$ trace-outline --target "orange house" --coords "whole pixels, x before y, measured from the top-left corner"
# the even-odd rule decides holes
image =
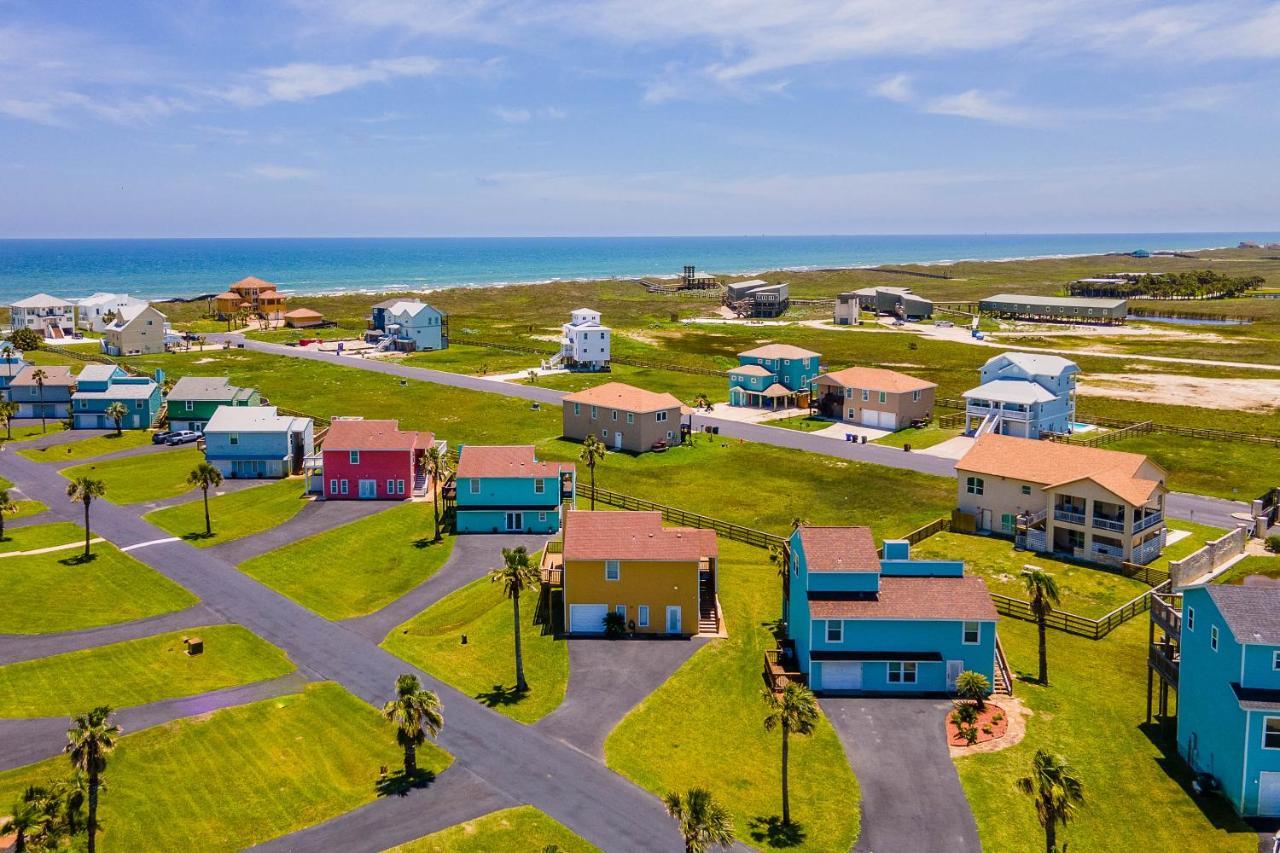
[[[227,291],[215,297],[215,307],[218,313],[227,316],[234,314],[242,308],[256,314],[261,314],[272,320],[282,320],[285,311],[286,297],[279,293],[276,284],[251,276],[243,279],[230,286]]]

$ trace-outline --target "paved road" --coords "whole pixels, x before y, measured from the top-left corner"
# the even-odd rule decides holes
[[[76,631],[50,634],[26,635],[0,635],[0,665],[46,657],[180,630],[222,623],[226,621],[221,615],[203,604],[197,604],[180,611],[122,623]]]
[[[855,444],[799,431],[723,419],[703,414],[694,414],[691,421],[696,430],[708,426],[719,427],[721,438],[734,438],[855,461],[864,462],[949,478],[954,477],[954,460],[872,444]],[[567,392],[480,377],[452,373],[379,360],[325,353],[246,339],[244,347],[255,351],[333,364],[452,387],[498,394],[558,406]],[[1185,493],[1171,493],[1165,503],[1168,517],[1228,528],[1236,526],[1231,513],[1249,510],[1247,504]]]
[[[855,849],[861,853],[896,853],[900,851],[947,851],[951,853],[981,853],[976,825],[946,744],[945,715],[951,703],[941,700],[858,697],[820,699],[822,708],[835,727],[861,789],[862,832]]]
[[[438,743],[455,757],[456,765],[468,769],[513,801],[532,804],[598,846],[622,853],[678,848],[679,839],[659,800],[583,753],[542,732],[524,726],[476,703],[468,696],[397,659],[354,631],[320,617],[240,572],[208,550],[197,549],[179,540],[154,544],[131,551],[131,555],[195,593],[211,609],[285,650],[301,669],[338,683],[377,708],[390,698],[398,674],[412,672],[442,697],[447,723]],[[115,543],[125,546],[165,539],[167,534],[138,517],[132,509],[102,502],[94,506],[94,530]],[[53,469],[10,454],[0,454],[0,475],[21,483],[28,496],[48,503],[61,496],[66,483]],[[311,840],[316,848],[378,851],[379,844],[330,845],[321,832]]]

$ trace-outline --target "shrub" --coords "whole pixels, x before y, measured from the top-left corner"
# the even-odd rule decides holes
[[[965,726],[972,726],[978,720],[978,712],[976,706],[966,703],[957,705],[951,717],[953,722],[962,733]]]
[[[607,613],[604,619],[604,633],[607,639],[616,639],[625,635],[626,631],[625,617],[619,613],[612,611]]]
[[[1004,714],[998,711],[992,716],[992,720],[994,723],[998,723],[1004,720]]]
[[[960,698],[971,700],[975,703],[978,711],[982,711],[985,707],[984,700],[991,690],[989,680],[981,673],[966,670],[960,673],[956,679],[955,692]]]
[[[968,745],[972,745],[977,742],[979,734],[977,727],[973,725],[969,725],[960,729],[960,733]]]
[[[1268,536],[1265,541],[1265,547],[1269,552],[1280,554],[1280,534]]]
[[[992,725],[983,725],[981,731],[987,735],[991,735],[993,731]]]

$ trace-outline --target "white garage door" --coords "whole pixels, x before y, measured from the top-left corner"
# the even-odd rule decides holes
[[[864,408],[861,412],[861,424],[865,426],[877,427],[879,424],[879,412]]]
[[[603,621],[607,611],[607,604],[571,604],[570,608],[569,629],[570,633],[603,633]]]
[[[1261,772],[1259,780],[1259,815],[1269,817],[1280,816],[1280,772]]]
[[[862,664],[858,662],[822,662],[821,667],[821,686],[823,691],[851,691],[861,689],[862,679]]]
[[[879,413],[879,427],[886,429],[896,429],[897,426],[895,413],[889,411]]]

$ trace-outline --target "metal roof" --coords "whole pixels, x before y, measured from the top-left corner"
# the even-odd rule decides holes
[[[1055,395],[1035,382],[1027,380],[1009,379],[998,379],[964,392],[962,396],[967,399],[976,398],[1005,403],[1023,404],[1046,403],[1056,399]]]

